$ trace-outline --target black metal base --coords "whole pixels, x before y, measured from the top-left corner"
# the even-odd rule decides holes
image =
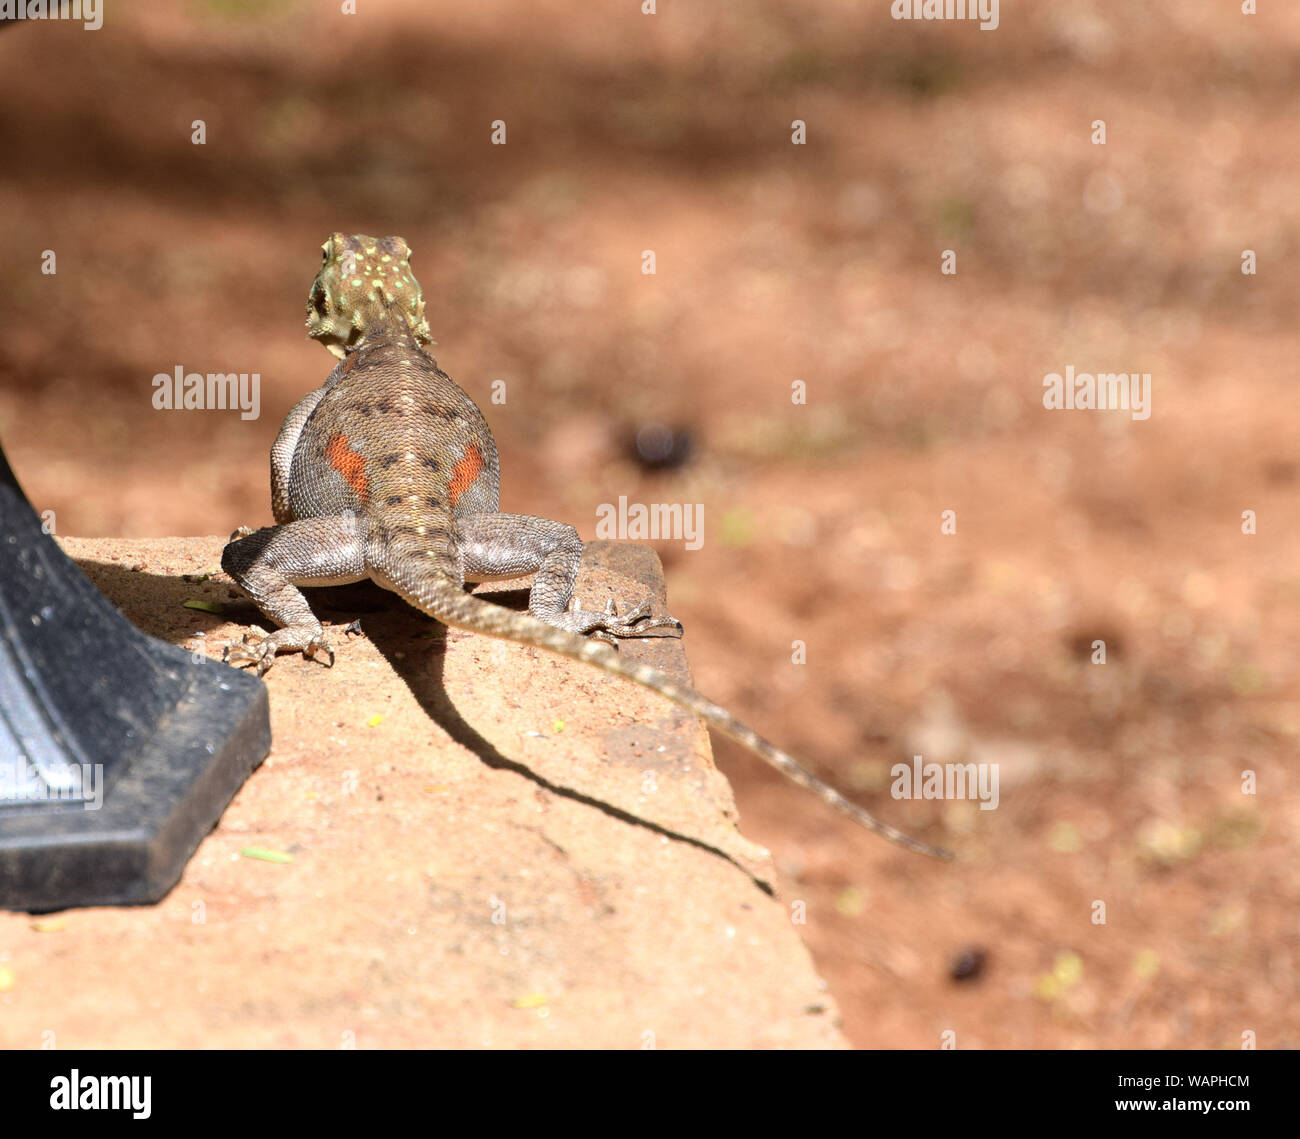
[[[41,912],[76,906],[156,902],[174,886],[190,856],[271,745],[266,688],[258,679],[141,634],[93,586],[43,530],[0,451],[0,908]]]

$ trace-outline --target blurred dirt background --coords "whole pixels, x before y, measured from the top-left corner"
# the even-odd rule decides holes
[[[1300,7],[1274,4],[1246,17],[1235,0],[1002,0],[999,29],[891,21],[888,0],[663,0],[646,16],[637,1],[483,0],[471,6],[361,0],[350,17],[334,1],[174,0],[110,7],[102,31],[38,22],[0,31],[0,437],[31,499],[66,535],[190,535],[270,522],[266,452],[284,413],[333,363],[302,331],[305,297],[330,231],[402,234],[413,246],[442,365],[485,406],[503,456],[503,509],[571,520],[591,539],[602,502],[703,502],[705,546],[657,543],[699,686],[899,826],[959,851],[955,865],[934,865],[863,834],[723,740],[714,747],[735,785],[746,833],[774,850],[787,900],[807,902],[805,936],[859,1046],[932,1048],[951,1030],[959,1047],[1223,1047],[1300,1045],[1300,806],[1296,642],[1300,629],[1295,298],[1300,287],[1295,100],[1300,70]],[[917,755],[999,763],[1000,807],[891,800],[889,766]],[[1042,376],[1065,369],[1152,373],[1152,418],[1043,409]],[[262,416],[153,410],[151,377],[176,368],[262,375]],[[657,472],[633,460],[628,433],[658,420],[690,432],[689,461]],[[505,406],[487,404],[491,381],[507,382]],[[807,406],[791,405],[791,381],[807,382]],[[494,119],[506,120],[508,145],[490,145]],[[791,145],[792,120],[807,122],[807,145]],[[943,250],[957,252],[957,275],[939,273]],[[1258,254],[1258,275],[1240,273],[1244,249]]]

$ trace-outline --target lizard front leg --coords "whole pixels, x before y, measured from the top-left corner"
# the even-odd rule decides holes
[[[682,626],[673,616],[652,616],[648,598],[627,614],[617,615],[612,598],[602,612],[569,607],[584,546],[574,526],[532,516],[495,513],[469,515],[458,519],[466,581],[479,581],[508,578],[536,573],[529,600],[530,614],[558,628],[590,636],[614,644],[617,638],[644,637],[653,629],[669,629],[668,635],[682,636]]]
[[[356,516],[350,514],[330,517],[303,519],[262,529],[228,544],[222,552],[222,567],[266,615],[282,628],[255,643],[227,646],[223,659],[235,664],[254,663],[260,676],[270,668],[278,651],[300,651],[310,659],[320,652],[329,654],[331,666],[335,655],[299,586],[325,586],[351,583],[367,577],[363,536]]]

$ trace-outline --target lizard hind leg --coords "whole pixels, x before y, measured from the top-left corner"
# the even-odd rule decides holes
[[[265,528],[230,542],[222,551],[222,567],[266,615],[282,628],[259,640],[226,646],[222,659],[235,665],[254,664],[260,676],[273,665],[278,652],[300,651],[310,660],[328,654],[330,666],[334,663],[334,652],[300,588],[351,583],[367,576],[363,546],[354,516],[301,519],[281,525]]]
[[[603,612],[584,610],[575,597],[571,607],[562,613],[546,615],[533,613],[555,627],[582,634],[617,647],[617,638],[646,637],[651,629],[665,629],[669,632],[654,635],[683,636],[683,625],[670,615],[653,615],[649,599],[644,599],[628,613],[619,616],[613,599],[608,600]]]
[[[584,546],[574,526],[528,515],[475,514],[458,520],[466,581],[478,581],[508,578],[532,573],[536,575],[530,592],[529,613],[547,624],[616,646],[618,638],[683,635],[681,623],[669,615],[654,615],[648,598],[620,616],[611,598],[602,610],[585,610],[572,596]]]

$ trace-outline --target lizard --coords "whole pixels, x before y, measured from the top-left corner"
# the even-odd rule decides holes
[[[951,853],[913,838],[860,808],[722,707],[648,665],[629,660],[617,651],[617,639],[684,634],[675,617],[653,614],[648,599],[620,616],[611,598],[603,610],[586,610],[571,602],[584,545],[570,524],[499,511],[499,456],[490,428],[478,405],[435,363],[422,290],[410,267],[411,250],[402,238],[335,233],[322,245],[323,263],[308,293],[307,332],[340,359],[325,382],[292,407],[270,451],[273,527],[237,530],[223,550],[221,567],[279,629],[259,639],[228,645],[222,658],[236,667],[251,664],[263,676],[281,651],[334,661],[334,652],[300,588],[371,580],[447,626],[550,650],[643,686],[691,711],[856,823],[907,849],[948,860]],[[526,614],[466,593],[466,583],[516,578],[534,574]]]

